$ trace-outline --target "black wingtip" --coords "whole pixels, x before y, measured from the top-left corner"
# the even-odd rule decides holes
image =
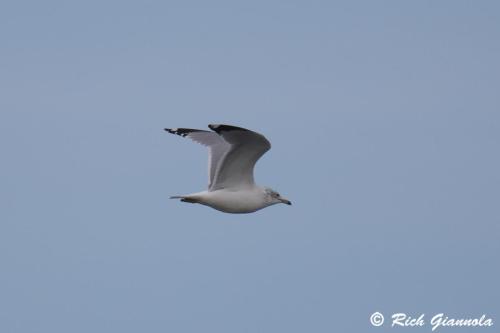
[[[199,132],[203,131],[198,129],[182,128],[165,128],[164,130],[172,134],[178,135],[184,137],[185,137],[191,133],[194,132]]]
[[[219,133],[218,128],[220,125],[210,124],[208,125],[209,129],[210,129],[216,132],[217,133]]]
[[[179,130],[175,128],[174,129],[168,128],[164,128],[165,131],[169,133],[179,135],[183,135],[177,131]]]

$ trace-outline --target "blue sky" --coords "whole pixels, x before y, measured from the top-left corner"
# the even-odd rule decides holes
[[[455,317],[488,315],[500,321],[499,267],[500,131],[500,6],[494,1],[336,2],[260,1],[248,2],[154,1],[134,2],[9,2],[0,4],[0,149],[2,153],[0,197],[0,332],[362,332],[391,330],[369,326],[371,312],[421,314],[445,313]],[[163,127],[205,128],[208,123],[228,123],[253,129],[266,135],[274,147],[257,163],[256,180],[292,199],[294,206],[277,205],[250,215],[227,215],[208,208],[167,200],[170,195],[203,190],[206,184],[206,152],[202,147],[165,133]]]

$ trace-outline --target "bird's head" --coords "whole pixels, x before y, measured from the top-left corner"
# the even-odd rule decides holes
[[[277,192],[269,188],[265,188],[266,198],[266,199],[271,205],[274,204],[283,203],[289,205],[293,204],[287,199],[283,197]]]

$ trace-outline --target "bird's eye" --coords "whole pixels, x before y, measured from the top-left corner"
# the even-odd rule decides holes
[[[280,197],[280,194],[278,193],[275,195],[278,197]]]

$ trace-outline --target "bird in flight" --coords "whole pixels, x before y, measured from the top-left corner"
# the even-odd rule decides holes
[[[209,179],[208,190],[190,194],[172,196],[171,199],[179,199],[183,202],[202,204],[227,213],[250,213],[275,204],[282,203],[291,205],[290,201],[283,197],[277,192],[267,187],[262,187],[255,184],[253,174],[254,167],[258,159],[271,148],[270,142],[261,134],[240,127],[218,124],[212,124],[208,126],[212,131],[183,128],[164,128],[167,132],[188,138],[207,147],[209,152],[208,161],[208,173]]]

